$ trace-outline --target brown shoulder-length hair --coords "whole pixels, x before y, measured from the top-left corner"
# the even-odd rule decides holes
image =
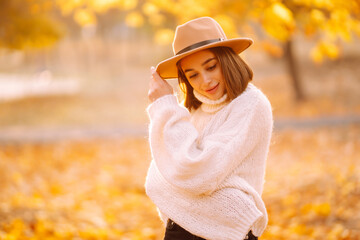
[[[244,62],[239,55],[234,52],[232,48],[226,47],[215,47],[209,49],[217,58],[223,73],[224,80],[226,92],[229,100],[233,100],[238,96],[247,88],[248,82],[252,80],[253,76],[253,72],[249,66]],[[178,76],[178,80],[180,88],[184,95],[184,104],[187,109],[190,110],[193,108],[196,109],[201,105],[200,101],[196,99],[193,93],[193,88],[187,79],[185,74],[182,69],[181,60],[177,62]]]

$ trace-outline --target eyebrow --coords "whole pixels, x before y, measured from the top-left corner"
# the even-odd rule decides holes
[[[205,61],[201,64],[202,66],[213,60],[216,60],[215,56],[214,58],[210,58]],[[184,70],[184,73],[191,71],[194,71],[194,69],[188,69]]]

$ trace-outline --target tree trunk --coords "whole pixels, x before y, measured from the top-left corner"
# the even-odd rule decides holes
[[[285,43],[285,56],[291,80],[292,85],[295,93],[295,97],[297,101],[300,101],[305,99],[303,91],[301,85],[300,76],[299,76],[297,63],[295,59],[293,50],[292,45],[293,45],[293,41],[294,40],[290,39]]]

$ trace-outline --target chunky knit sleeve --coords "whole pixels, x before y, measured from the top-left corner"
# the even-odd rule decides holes
[[[226,120],[214,133],[210,134],[203,138],[200,145],[198,141],[199,134],[190,121],[190,114],[188,110],[178,104],[175,96],[171,95],[167,95],[159,99],[150,105],[147,110],[150,118],[150,128],[149,137],[152,156],[162,176],[171,184],[176,187],[194,194],[211,194],[217,187],[242,161],[257,145],[264,131],[271,131],[272,123],[271,107],[265,96],[254,94],[245,99],[238,101],[234,100],[227,106],[228,116]]]

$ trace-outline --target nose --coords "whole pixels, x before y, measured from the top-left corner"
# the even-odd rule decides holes
[[[209,74],[205,73],[203,73],[202,76],[202,82],[207,85],[208,84],[211,82],[211,76]]]

